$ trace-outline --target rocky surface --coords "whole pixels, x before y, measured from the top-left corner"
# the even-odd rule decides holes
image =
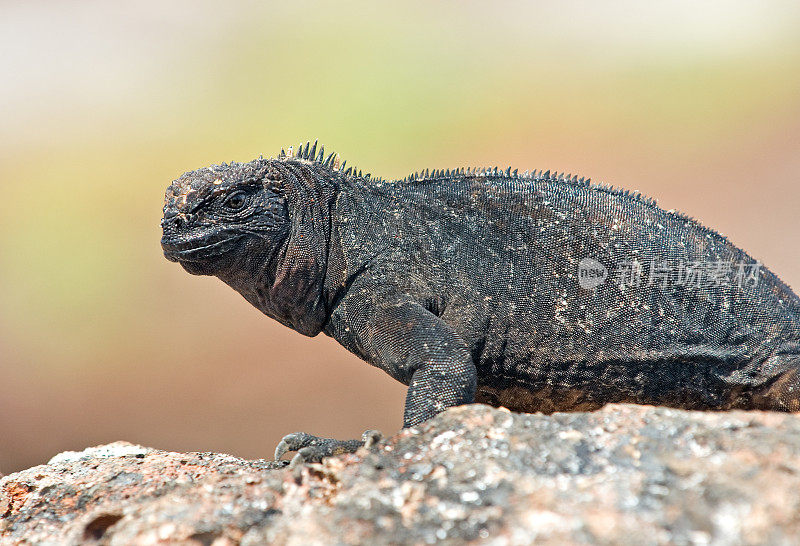
[[[544,415],[515,414],[479,405],[451,409],[423,425],[403,431],[370,450],[305,466],[298,478],[281,463],[245,460],[222,454],[165,452],[121,442],[58,455],[47,464],[0,478],[0,544],[209,544],[454,543],[521,544],[525,543],[680,544],[796,543],[800,534],[800,416],[754,412],[706,413],[613,404],[597,412]]]

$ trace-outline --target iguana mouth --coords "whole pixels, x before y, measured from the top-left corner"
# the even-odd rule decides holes
[[[236,242],[240,240],[243,235],[233,235],[220,240],[209,243],[207,238],[202,238],[190,241],[183,241],[179,242],[166,239],[162,239],[161,243],[164,255],[167,259],[174,262],[187,261],[201,261],[207,258],[220,255],[230,250]]]

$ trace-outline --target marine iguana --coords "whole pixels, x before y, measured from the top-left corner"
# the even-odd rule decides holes
[[[715,231],[682,214],[664,210],[638,193],[593,184],[587,179],[538,171],[528,173],[494,168],[423,171],[397,181],[384,181],[341,164],[335,154],[326,155],[314,142],[272,158],[212,166],[183,174],[168,187],[164,206],[162,247],[166,257],[194,275],[216,275],[262,312],[308,337],[324,332],[352,352],[408,386],[403,427],[415,426],[449,407],[478,401],[524,412],[596,409],[612,401],[708,410],[745,409],[800,411],[800,300],[779,278]],[[369,430],[363,440],[337,441],[298,432],[285,436],[275,456],[297,450],[295,462],[351,451],[378,436]]]

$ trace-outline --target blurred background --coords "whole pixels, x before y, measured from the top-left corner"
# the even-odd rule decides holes
[[[263,316],[216,278],[191,276],[161,256],[159,224],[164,188],[183,172],[213,163],[277,154],[281,147],[316,138],[353,164],[384,177],[400,177],[420,168],[494,165],[566,171],[646,193],[728,235],[796,289],[800,287],[800,3],[794,1],[626,2],[319,2],[89,1],[73,2],[0,0],[0,472],[8,473],[43,462],[58,452],[122,439],[168,450],[219,451],[250,458],[269,457],[281,435],[297,430],[344,438],[374,427],[393,434],[401,425],[405,387],[360,361],[327,337],[305,338]]]

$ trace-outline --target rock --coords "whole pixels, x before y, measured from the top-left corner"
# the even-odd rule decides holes
[[[702,413],[640,406],[612,405],[591,413],[516,414],[479,405],[451,409],[423,425],[405,430],[371,450],[305,465],[298,480],[281,462],[249,461],[222,454],[164,452],[122,442],[58,455],[47,464],[0,478],[0,544],[145,544],[168,543],[215,545],[366,543],[521,543],[680,544],[795,543],[800,535],[800,415],[753,412]]]

